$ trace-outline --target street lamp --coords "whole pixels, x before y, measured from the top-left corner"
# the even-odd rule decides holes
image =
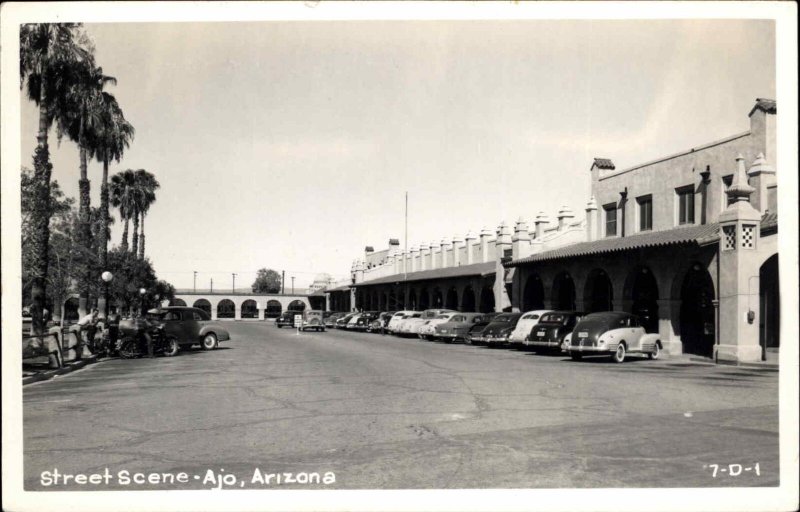
[[[197,271],[193,271],[193,293],[197,294],[196,293],[196,283]]]
[[[108,290],[109,284],[113,279],[113,274],[109,271],[105,271],[101,274],[101,278],[104,283],[104,302],[102,310],[103,316],[105,319],[108,315],[108,306],[109,296]]]
[[[144,317],[146,313],[145,306],[145,302],[144,297],[146,293],[146,289],[142,287],[142,288],[139,289],[140,298],[140,302],[141,316]]]

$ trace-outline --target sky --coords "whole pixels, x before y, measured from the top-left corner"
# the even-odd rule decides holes
[[[569,205],[581,219],[590,193],[589,169],[595,156],[611,158],[619,170],[750,129],[747,115],[757,97],[775,98],[775,35],[771,20],[571,21],[526,20],[522,21],[298,21],[204,23],[113,23],[85,25],[96,46],[96,61],[119,82],[110,88],[137,132],[122,161],[111,165],[110,172],[143,168],[155,174],[162,186],[146,220],[146,251],[158,274],[178,288],[191,288],[197,270],[197,288],[229,288],[235,272],[237,289],[251,285],[259,268],[272,268],[295,277],[296,287],[307,286],[318,272],[344,279],[366,245],[386,249],[390,237],[404,241],[404,193],[408,192],[408,246],[455,236],[523,218],[530,223],[540,210],[554,218],[560,205]],[[53,176],[70,196],[77,197],[78,151],[69,140],[57,145],[51,133]],[[34,105],[22,98],[22,162],[31,168],[38,116]],[[89,167],[93,205],[98,205],[102,165],[94,161]],[[112,231],[112,244],[119,245],[122,227],[119,221]]]

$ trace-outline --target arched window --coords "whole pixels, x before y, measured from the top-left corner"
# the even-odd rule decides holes
[[[217,308],[217,318],[235,318],[235,306],[232,300],[227,299],[223,299],[218,303]]]
[[[251,299],[248,299],[242,303],[241,310],[241,318],[258,318],[258,309],[256,301]]]

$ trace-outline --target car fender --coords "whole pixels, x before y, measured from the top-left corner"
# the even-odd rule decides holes
[[[645,353],[650,353],[653,351],[656,344],[660,344],[660,335],[656,333],[647,333],[642,336],[640,341],[641,347],[641,351]]]
[[[211,333],[216,334],[218,341],[225,341],[230,339],[230,336],[227,330],[221,326],[213,324],[209,324],[211,325],[206,325],[201,328],[198,335],[198,339],[202,339],[206,334]]]
[[[598,338],[598,343],[600,344],[605,343],[607,347],[611,350],[616,350],[617,345],[624,339],[625,335],[629,328],[621,328],[617,329],[613,329],[603,332]]]

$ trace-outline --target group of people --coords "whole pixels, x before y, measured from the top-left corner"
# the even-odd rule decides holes
[[[79,342],[93,346],[98,327],[101,320],[98,308],[93,308],[91,312],[79,319],[77,323]],[[117,342],[119,335],[119,329],[120,317],[115,306],[111,306],[107,315],[104,321],[104,325],[107,331],[108,337],[108,345],[105,350],[111,355],[115,355]]]

